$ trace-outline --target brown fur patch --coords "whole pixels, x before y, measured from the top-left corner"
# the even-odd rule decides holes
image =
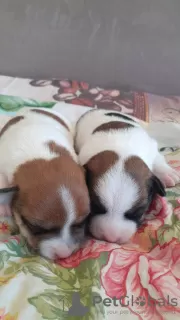
[[[19,186],[19,191],[16,195],[13,202],[13,211],[26,219],[31,225],[39,226],[45,229],[49,229],[62,228],[67,218],[67,213],[61,200],[61,196],[57,193],[61,186],[67,187],[73,197],[76,210],[76,219],[75,223],[77,223],[83,219],[89,212],[89,196],[87,187],[85,181],[84,173],[82,169],[71,157],[68,152],[63,148],[50,142],[50,147],[57,151],[62,155],[51,160],[37,159],[27,162],[18,167],[14,175],[13,184]],[[24,221],[19,228],[24,227]]]
[[[95,189],[97,182],[105,172],[109,169],[118,161],[119,157],[115,152],[106,150],[94,156],[86,163],[84,167],[86,172],[86,178],[90,196],[91,202],[91,207],[92,213],[105,213],[105,209],[99,201],[99,200],[96,194]]]
[[[143,160],[136,156],[132,156],[125,161],[124,168],[137,183],[139,186],[141,191],[140,195],[140,199],[141,201],[147,199],[148,196],[147,191],[147,184],[148,180],[152,177],[152,173],[148,167],[144,162]]]
[[[132,125],[131,124],[119,121],[111,121],[106,123],[105,123],[96,128],[93,132],[93,134],[97,132],[101,132],[101,131],[105,132],[107,131],[121,129],[131,128],[134,126]]]
[[[93,173],[94,177],[99,177],[102,175],[118,161],[119,157],[115,152],[106,150],[99,153],[94,156],[86,163],[85,168],[89,170],[89,171]]]
[[[49,141],[47,144],[47,147],[48,145],[50,151],[53,153],[59,154],[60,156],[62,155],[66,156],[70,156],[69,152],[64,148],[60,146],[53,141]]]
[[[18,116],[11,118],[5,125],[0,132],[0,138],[5,132],[6,131],[7,131],[9,127],[19,122],[19,121],[24,119],[24,117],[22,116]]]
[[[41,109],[32,109],[31,111],[41,114],[42,114],[51,118],[55,120],[60,124],[65,127],[68,131],[70,131],[69,126],[68,128],[67,124],[60,118],[61,117],[54,114]]]

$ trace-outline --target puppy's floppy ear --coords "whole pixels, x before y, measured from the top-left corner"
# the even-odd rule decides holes
[[[87,165],[85,165],[84,168],[86,173],[85,174],[86,182],[87,186],[88,186],[91,203],[91,213],[89,217],[90,220],[92,216],[101,214],[105,214],[107,211],[104,206],[101,202],[99,198],[94,189],[93,184],[94,178],[92,175],[92,168]]]
[[[85,173],[86,184],[89,186],[89,185],[96,176],[100,173],[101,163],[101,155],[100,157],[99,154],[94,156],[83,166]]]
[[[84,165],[83,167],[85,178],[86,183],[89,188],[90,181],[92,177],[91,178],[91,173],[87,165]]]
[[[17,186],[13,186],[13,185],[9,183],[8,178],[6,175],[0,172],[0,205],[10,205],[12,201],[14,195],[18,192],[19,188]]]
[[[114,151],[106,150],[95,155],[91,158],[89,160],[84,166],[85,170],[90,172],[93,173],[94,176],[99,176],[106,172],[109,168],[111,168],[119,159],[119,157]]]
[[[161,181],[154,175],[153,175],[150,180],[151,180],[151,184],[152,192],[154,195],[158,194],[163,197],[167,195],[166,194],[165,188]]]

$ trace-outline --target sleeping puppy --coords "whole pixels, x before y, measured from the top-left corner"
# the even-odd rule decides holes
[[[67,120],[57,113],[44,110],[45,109],[24,109],[11,119],[7,123],[0,132],[0,153],[1,151],[0,164],[1,172],[5,173],[11,187],[15,186],[12,204],[12,211],[21,233],[32,247],[39,250],[42,255],[50,259],[63,258],[68,257],[73,251],[77,249],[84,238],[84,226],[86,218],[90,211],[89,196],[84,175],[84,170],[77,162],[77,157],[73,147],[73,131]]]
[[[78,154],[80,163],[86,169],[87,179],[91,202],[91,214],[89,224],[89,229],[91,234],[98,239],[119,243],[119,244],[127,242],[136,231],[138,226],[142,223],[143,217],[155,195],[165,196],[165,186],[172,186],[179,182],[180,178],[175,170],[170,167],[158,150],[157,142],[148,136],[146,132],[142,127],[139,121],[130,116],[125,115],[121,113],[104,110],[94,110],[86,113],[79,120],[76,127],[75,148]]]

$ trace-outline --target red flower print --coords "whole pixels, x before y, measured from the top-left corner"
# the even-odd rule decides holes
[[[71,83],[67,80],[61,80],[63,81],[59,81],[59,86],[60,86],[64,88],[70,88],[71,87]]]
[[[73,268],[77,267],[80,263],[81,261],[94,258],[94,259],[99,257],[102,252],[107,252],[111,251],[119,246],[115,244],[111,244],[106,242],[97,241],[93,239],[87,242],[86,246],[80,249],[69,257],[65,259],[60,259],[57,261],[55,262],[57,263],[64,267],[69,268]]]
[[[17,244],[21,243],[20,242],[20,236],[12,236],[7,239],[9,240],[4,240],[3,243],[10,243],[8,242],[12,241]]]
[[[180,161],[176,160],[171,160],[168,162],[170,166],[172,166],[175,170],[180,171]]]
[[[0,221],[0,231],[4,232],[4,233],[9,231],[9,225],[7,223],[3,222],[1,223]]]
[[[93,107],[93,101],[89,100],[91,99],[81,98],[75,98],[73,99],[72,99],[71,103],[76,105],[80,105],[89,107]]]
[[[176,319],[180,317],[180,305],[178,304],[180,300],[180,243],[173,239],[168,246],[161,248],[158,244],[153,248],[151,252],[147,253],[135,251],[133,252],[123,248],[115,249],[110,253],[109,260],[106,266],[102,268],[101,275],[101,281],[107,295],[112,298],[120,299],[125,296],[133,298],[133,302],[129,298],[130,303],[127,305],[127,299],[122,301],[124,301],[133,314],[137,315],[139,319],[150,320]],[[136,299],[141,296],[145,301],[141,306]]]
[[[152,202],[147,213],[146,214],[145,220],[147,223],[151,223],[153,222],[157,223],[157,219],[161,225],[162,224],[164,223],[164,219],[171,213],[172,213],[170,204],[168,203],[166,198],[158,196],[152,201]]]
[[[85,82],[80,82],[80,87],[84,90],[88,90],[89,88],[89,84]]]
[[[68,86],[64,87],[63,85],[63,92],[66,93],[71,93],[76,95],[77,91],[80,90],[80,87],[77,81],[72,81],[71,86],[67,87]]]
[[[157,196],[150,206],[149,210],[146,214],[144,224],[141,226],[133,237],[132,240],[133,243],[138,245],[139,249],[137,250],[148,252],[151,250],[154,245],[154,244],[158,239],[157,232],[160,227],[164,224],[165,218],[173,213],[172,207],[167,201],[166,199],[161,197]]]

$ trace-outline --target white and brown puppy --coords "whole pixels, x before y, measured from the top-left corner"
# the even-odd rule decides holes
[[[157,142],[151,138],[141,126],[140,121],[136,121],[133,117],[125,115],[121,113],[104,110],[94,110],[87,113],[81,117],[77,124],[77,131],[75,141],[75,147],[79,155],[80,164],[85,167],[87,174],[87,182],[89,190],[91,202],[91,208],[90,231],[94,237],[112,242],[123,243],[128,241],[135,232],[143,220],[143,216],[155,195],[165,196],[165,186],[172,186],[179,182],[180,179],[178,175],[166,162],[163,156],[159,153],[158,149]]]
[[[60,115],[54,112],[47,111],[43,109],[23,109],[4,126],[0,133],[0,166],[1,170],[7,177],[11,186],[18,187],[12,202],[12,210],[16,221],[22,234],[33,248],[38,249],[42,255],[51,259],[68,257],[72,252],[78,248],[84,236],[84,222],[90,211],[88,191],[82,167],[77,162],[77,157],[74,149],[73,130],[67,120]]]

